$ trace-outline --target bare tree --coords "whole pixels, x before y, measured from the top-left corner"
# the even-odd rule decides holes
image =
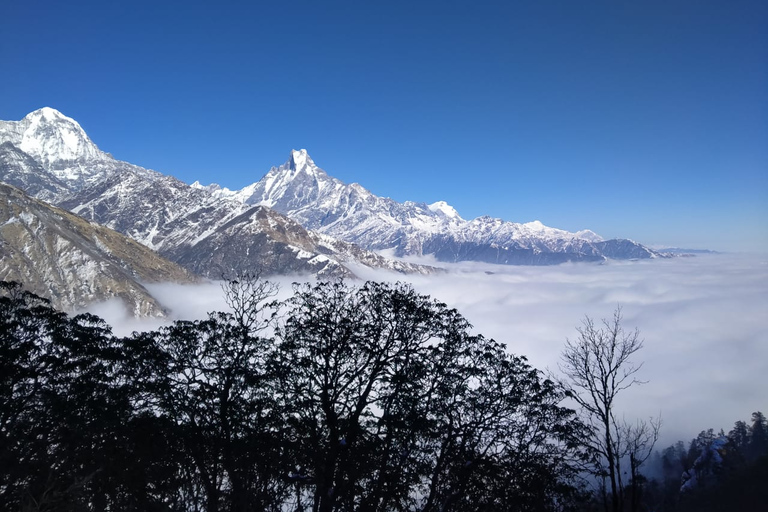
[[[576,340],[566,340],[559,368],[568,380],[564,385],[571,396],[586,414],[586,420],[593,430],[590,446],[597,456],[595,462],[595,474],[608,481],[610,488],[610,500],[613,512],[619,512],[623,507],[623,494],[621,478],[621,461],[626,452],[626,437],[615,417],[614,410],[617,394],[635,384],[643,384],[635,376],[642,366],[631,361],[631,357],[644,346],[638,330],[625,331],[621,324],[622,320],[621,308],[617,307],[611,320],[604,319],[600,327],[590,318],[586,316],[581,327],[577,328],[579,335]],[[608,508],[607,488],[603,485],[604,505]]]
[[[630,484],[631,494],[630,500],[631,506],[631,510],[635,512],[639,506],[640,484],[641,476],[639,472],[640,468],[650,456],[658,439],[661,425],[661,417],[654,418],[650,418],[648,422],[639,419],[634,425],[625,421],[620,428],[623,441],[623,453],[629,457],[630,471],[631,480]]]
[[[225,302],[231,309],[236,323],[242,328],[246,329],[249,334],[254,334],[262,330],[268,323],[271,317],[264,316],[267,310],[264,306],[268,300],[277,295],[279,291],[279,284],[263,279],[260,272],[245,272],[225,279],[221,285]]]

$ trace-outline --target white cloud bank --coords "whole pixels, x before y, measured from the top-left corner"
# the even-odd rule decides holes
[[[619,406],[628,419],[663,414],[662,441],[665,446],[679,439],[687,440],[708,427],[729,430],[737,419],[748,420],[752,411],[761,410],[768,414],[768,392],[764,381],[768,372],[768,257],[725,255],[708,255],[691,258],[610,263],[605,265],[569,264],[552,267],[525,267],[472,264],[453,265],[446,275],[407,277],[415,288],[456,308],[474,325],[475,331],[505,343],[510,351],[527,357],[535,367],[557,371],[557,364],[565,339],[577,337],[576,329],[587,314],[597,320],[611,317],[617,305],[622,305],[626,329],[638,328],[646,344],[635,359],[645,363],[638,377],[650,382],[622,393]],[[154,285],[150,290],[171,309],[175,318],[201,318],[208,311],[225,307],[217,283],[198,286]],[[141,324],[129,323],[106,314],[118,334],[141,328]],[[396,280],[404,276],[371,272],[360,276],[367,279]],[[291,293],[290,278],[280,279],[283,297]]]

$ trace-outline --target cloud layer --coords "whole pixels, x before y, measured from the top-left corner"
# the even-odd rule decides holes
[[[649,383],[624,392],[618,407],[629,419],[663,414],[663,442],[689,438],[707,427],[729,430],[737,419],[747,420],[753,410],[768,411],[768,395],[764,384],[768,369],[768,259],[762,258],[718,255],[692,258],[615,263],[604,265],[566,265],[555,267],[497,267],[488,275],[479,268],[460,270],[438,280],[416,279],[413,283],[418,289],[441,299],[460,310],[479,332],[506,343],[510,351],[528,356],[534,366],[555,371],[565,339],[577,337],[576,329],[587,314],[594,319],[610,318],[619,304],[623,310],[625,328],[638,328],[645,342],[635,361],[645,363],[638,376]]]
[[[635,360],[644,363],[638,378],[649,382],[622,393],[618,410],[630,420],[663,414],[662,441],[665,445],[680,439],[687,440],[708,427],[729,430],[737,419],[747,420],[753,410],[768,412],[768,394],[765,390],[765,377],[768,373],[768,258],[751,256],[708,255],[692,258],[611,263],[604,265],[572,264],[549,267],[521,267],[468,264],[452,265],[446,275],[408,277],[415,288],[458,309],[474,325],[474,331],[507,344],[509,351],[528,357],[532,365],[557,373],[557,363],[566,338],[574,338],[586,314],[596,320],[611,317],[616,307],[621,304],[626,329],[638,328],[645,343]],[[225,308],[220,287],[216,283],[197,286],[151,285],[152,294],[171,309],[174,318],[202,318],[207,311]],[[104,316],[120,334],[152,326],[129,320],[103,306],[93,311]],[[364,279],[397,280],[404,276],[371,272],[362,274]],[[290,278],[280,279],[283,298],[291,293]]]
[[[752,411],[768,409],[768,394],[765,390],[765,377],[768,373],[768,257],[728,255],[707,255],[694,258],[609,263],[605,265],[575,264],[552,267],[520,267],[462,264],[453,266],[447,276],[410,278],[415,287],[457,308],[474,326],[476,331],[505,343],[510,351],[527,356],[534,366],[558,373],[557,364],[565,339],[577,337],[576,329],[587,315],[596,320],[610,318],[618,305],[622,306],[625,329],[639,328],[645,347],[637,354],[636,362],[643,363],[639,378],[649,383],[623,392],[619,405],[620,413],[630,419],[663,415],[662,442],[670,444],[678,439],[688,439],[706,428],[729,430],[737,419],[748,420]]]

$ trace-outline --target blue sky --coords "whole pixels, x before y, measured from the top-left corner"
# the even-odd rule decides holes
[[[299,1],[241,2],[47,1],[30,0],[4,4],[0,27],[0,119],[12,120],[48,105],[79,121],[100,148],[123,160],[171,174],[185,181],[217,182],[234,189],[257,180],[271,167],[285,161],[291,149],[306,148],[319,166],[345,182],[358,182],[375,193],[398,200],[449,201],[465,219],[485,214],[519,222],[536,220],[567,230],[589,228],[606,237],[628,237],[647,244],[768,252],[768,3],[762,0],[570,1],[557,2],[399,1],[375,2]]]

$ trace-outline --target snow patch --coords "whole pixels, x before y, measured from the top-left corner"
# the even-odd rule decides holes
[[[25,211],[19,214],[19,218],[27,225],[31,225],[36,218],[34,215],[29,212]]]

